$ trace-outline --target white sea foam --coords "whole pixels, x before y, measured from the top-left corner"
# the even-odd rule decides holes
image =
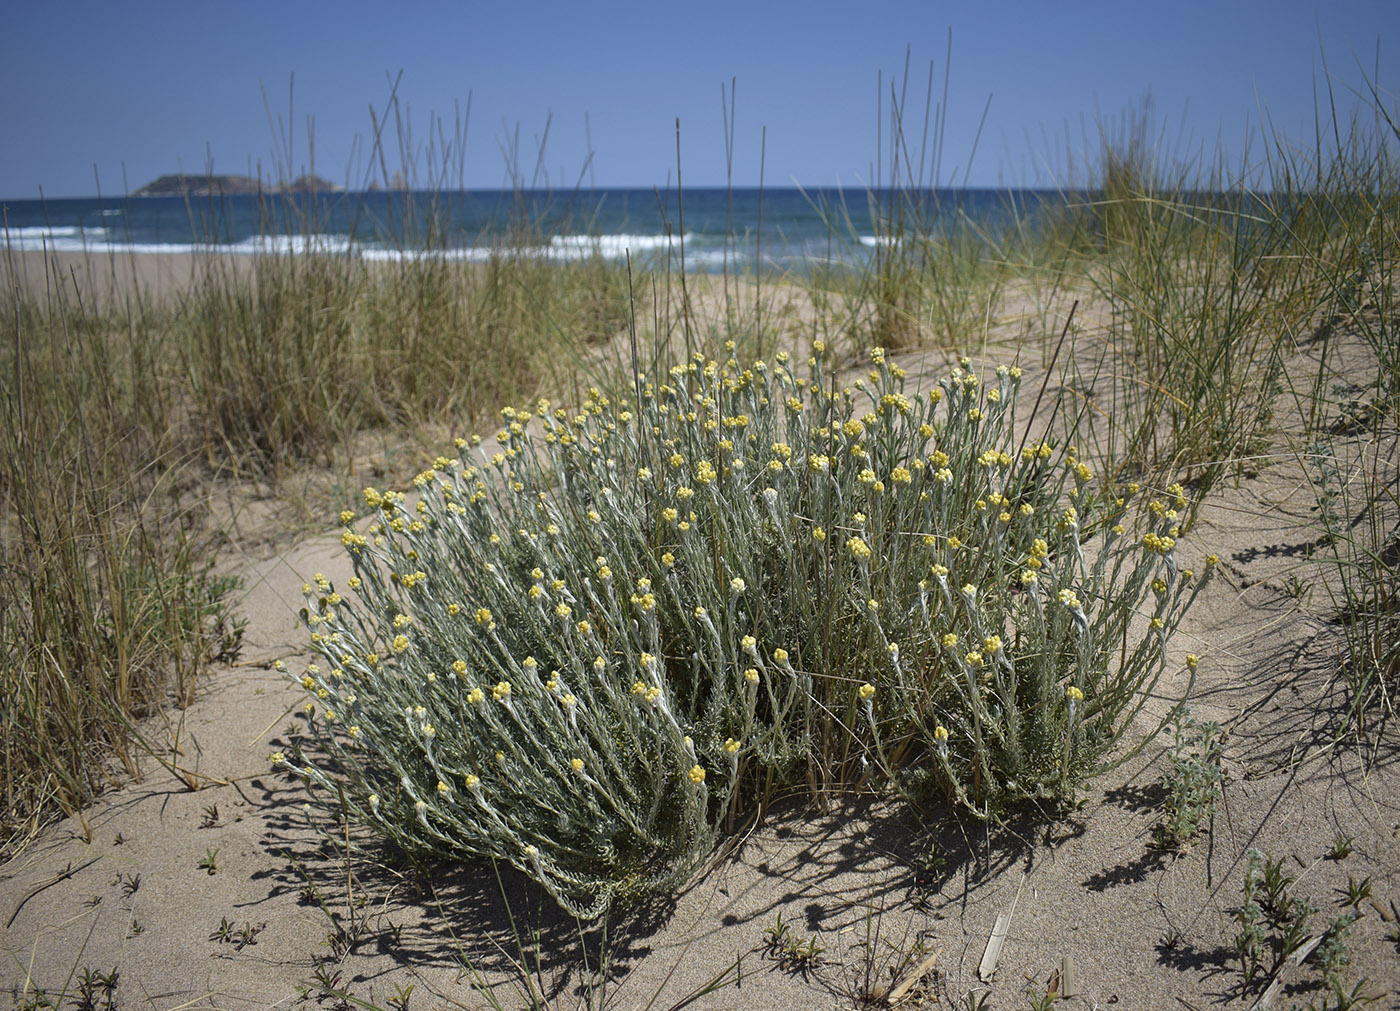
[[[42,226],[16,226],[0,227],[0,247],[6,247],[16,251],[47,250],[60,252],[79,251],[97,244],[102,244],[106,238],[106,230],[99,227],[85,229],[79,226]]]
[[[861,245],[868,247],[891,247],[897,244],[894,236],[884,236],[862,235],[859,238]]]
[[[313,233],[305,235],[263,235],[253,236],[228,245],[203,247],[209,250],[254,255],[278,255],[299,254],[342,255],[351,252],[355,247],[351,236],[347,234],[323,233]]]
[[[550,256],[567,259],[576,259],[599,255],[611,259],[623,258],[629,251],[634,255],[667,249],[671,245],[679,250],[680,242],[693,242],[693,236],[688,233],[682,237],[653,234],[579,235],[564,235],[551,237],[548,248]]]
[[[437,258],[449,262],[486,262],[496,258],[531,258],[574,262],[596,256],[616,261],[630,253],[637,261],[669,253],[678,258],[682,240],[686,243],[686,266],[717,267],[725,261],[724,249],[692,247],[694,236],[688,232],[684,237],[659,234],[558,235],[539,245],[490,244],[429,250],[403,249],[371,242],[358,242],[350,234],[334,233],[253,236],[231,243],[118,241],[117,232],[99,227],[61,226],[12,226],[0,232],[0,249],[6,244],[15,251],[104,252],[127,254],[172,254],[217,253],[236,255],[315,255],[352,256],[375,262],[396,262]]]

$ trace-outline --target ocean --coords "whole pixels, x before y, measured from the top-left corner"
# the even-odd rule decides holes
[[[484,260],[497,255],[529,255],[565,260],[599,256],[618,260],[629,254],[639,266],[669,265],[699,271],[797,270],[828,262],[861,264],[896,233],[943,236],[958,228],[993,237],[1018,224],[1030,224],[1049,207],[1063,206],[1066,196],[1056,191],[1012,189],[952,189],[892,194],[883,191],[701,188],[668,191],[636,188],[559,191],[336,192],[229,196],[82,198],[0,201],[0,235],[5,249],[73,252],[180,253],[214,250],[253,255],[306,249],[382,260],[434,256],[457,260]],[[891,206],[902,221],[891,227]]]

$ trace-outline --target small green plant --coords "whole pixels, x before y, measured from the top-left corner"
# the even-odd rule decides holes
[[[1350,953],[1347,943],[1349,931],[1356,918],[1355,914],[1345,914],[1332,920],[1321,942],[1315,950],[1312,957],[1323,978],[1324,985],[1335,991],[1342,989],[1346,972],[1350,965]]]
[[[1352,851],[1354,843],[1354,837],[1346,835],[1339,830],[1335,836],[1332,846],[1328,853],[1328,858],[1336,862],[1346,859]]]
[[[219,925],[209,936],[209,940],[221,943],[231,940],[234,928],[233,924],[224,915]]]
[[[1359,910],[1360,904],[1372,896],[1372,880],[1370,875],[1359,881],[1349,874],[1347,884],[1343,892],[1345,904]]]
[[[199,828],[202,829],[209,829],[217,827],[220,823],[220,817],[217,803],[212,803],[204,808],[203,816]]]
[[[321,963],[316,966],[312,973],[312,981],[323,993],[335,990],[340,984],[342,976],[333,964]]]
[[[1348,989],[1347,972],[1350,965],[1349,932],[1359,914],[1349,912],[1332,919],[1318,936],[1312,919],[1319,909],[1310,898],[1293,894],[1294,879],[1283,871],[1283,860],[1271,860],[1257,850],[1249,850],[1242,905],[1228,911],[1238,928],[1233,944],[1243,972],[1245,994],[1252,992],[1260,978],[1271,978],[1290,959],[1301,961],[1304,956],[1317,973],[1315,985],[1325,987],[1331,1000],[1324,998],[1322,1011],[1357,1007],[1374,999],[1366,996],[1364,980]],[[1360,891],[1365,883],[1351,881],[1348,892]]]
[[[1376,450],[1362,450],[1355,479],[1344,479],[1336,442],[1322,437],[1309,448],[1308,460],[1326,554],[1320,560],[1332,577],[1323,581],[1342,636],[1341,673],[1348,692],[1347,728],[1363,740],[1394,713],[1397,690],[1400,686],[1400,529],[1392,517],[1400,504],[1389,484],[1393,471]],[[1394,441],[1397,423],[1376,424],[1373,439]]]
[[[1033,989],[1029,989],[1026,995],[1029,1007],[1034,1011],[1050,1011],[1059,999],[1059,993],[1054,990],[1048,990],[1043,994],[1039,994]]]
[[[117,1006],[115,999],[120,976],[116,968],[105,974],[85,967],[79,974],[77,980],[77,992],[72,1005],[75,1011],[96,1011],[100,1007],[108,1011],[115,1011]]]
[[[992,992],[990,988],[975,988],[966,992],[963,996],[963,1001],[968,1011],[986,1011]]]
[[[218,848],[207,848],[204,856],[197,861],[197,869],[201,869],[206,871],[211,876],[215,875],[218,869],[217,860]]]
[[[780,911],[773,925],[764,930],[764,949],[768,956],[776,960],[782,969],[804,973],[819,963],[824,948],[819,944],[815,935],[806,938],[791,929],[791,924],[784,921]]]
[[[235,947],[239,951],[248,946],[257,944],[257,937],[266,927],[266,922],[254,925],[249,922],[245,922],[244,926],[233,933],[231,940]]]
[[[397,1011],[408,1011],[410,999],[414,989],[413,984],[406,987],[399,983],[395,983],[395,992],[386,999],[389,1006]]]
[[[1213,813],[1220,796],[1223,779],[1221,764],[1223,745],[1220,726],[1216,723],[1196,721],[1185,706],[1179,706],[1171,716],[1172,745],[1162,782],[1166,790],[1163,822],[1157,827],[1156,844],[1165,849],[1180,849],[1193,840]]]

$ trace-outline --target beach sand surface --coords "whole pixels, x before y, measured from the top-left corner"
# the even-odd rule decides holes
[[[306,663],[301,587],[316,571],[342,583],[351,571],[336,534],[318,534],[290,544],[255,537],[224,552],[218,567],[244,580],[237,607],[248,620],[242,658],[212,672],[194,705],[152,728],[169,769],[147,759],[142,780],[111,791],[77,817],[55,822],[0,871],[0,990],[21,1005],[37,991],[75,993],[80,972],[116,970],[121,1008],[242,1008],[334,1006],[323,986],[383,1008],[412,985],[412,1008],[580,1008],[600,947],[608,952],[607,1007],[673,1008],[731,966],[742,978],[684,1006],[764,1010],[879,1007],[898,989],[901,1007],[1016,1008],[1058,986],[1065,1008],[1182,1009],[1244,1006],[1233,919],[1251,848],[1281,859],[1295,891],[1318,904],[1314,932],[1340,913],[1348,880],[1369,879],[1372,895],[1348,935],[1352,981],[1367,976],[1379,1008],[1400,1008],[1400,950],[1389,936],[1400,899],[1400,771],[1394,734],[1364,747],[1333,740],[1344,700],[1337,676],[1339,635],[1322,586],[1308,598],[1290,592],[1289,579],[1314,535],[1305,526],[1312,497],[1299,466],[1284,457],[1212,497],[1180,552],[1200,572],[1208,552],[1221,557],[1219,571],[1188,617],[1172,649],[1202,655],[1191,711],[1225,727],[1225,790],[1206,834],[1180,853],[1155,848],[1167,740],[1090,783],[1078,808],[1059,818],[1019,817],[988,827],[886,798],[851,795],[820,809],[795,801],[775,805],[674,898],[613,915],[606,930],[572,921],[518,873],[481,864],[441,864],[419,872],[396,863],[368,836],[346,834],[306,801],[298,782],[269,768],[268,753],[285,747],[304,693],[271,665]],[[777,957],[768,942],[780,919],[794,937],[821,949],[810,959]],[[1180,677],[1161,685],[1128,745],[1186,691]],[[123,268],[174,284],[189,262],[144,259]],[[945,369],[944,357],[929,353],[910,373],[928,385]],[[1005,936],[993,971],[979,973],[998,922]],[[1284,991],[1275,1007],[1321,999],[1319,991]],[[1330,859],[1337,837],[1351,839],[1350,855]],[[1025,390],[1039,381],[1029,363]]]

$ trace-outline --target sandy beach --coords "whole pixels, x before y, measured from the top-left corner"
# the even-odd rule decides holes
[[[1252,849],[1279,860],[1295,895],[1316,903],[1310,936],[1317,938],[1348,908],[1358,917],[1346,934],[1351,980],[1364,978],[1375,1007],[1400,1008],[1400,769],[1392,736],[1374,744],[1339,746],[1332,736],[1345,698],[1337,676],[1340,631],[1327,612],[1325,586],[1300,596],[1290,580],[1314,535],[1303,528],[1313,501],[1300,465],[1280,450],[1273,464],[1245,475],[1206,501],[1186,548],[1195,561],[1217,553],[1221,567],[1172,646],[1201,656],[1191,712],[1224,728],[1224,792],[1205,833],[1181,851],[1156,848],[1169,741],[1162,737],[1087,787],[1076,810],[1055,819],[1028,812],[991,827],[882,796],[843,796],[823,809],[794,798],[733,838],[676,897],[613,915],[606,928],[574,922],[516,871],[479,864],[406,867],[369,835],[328,821],[291,776],[271,770],[268,753],[291,747],[292,714],[304,694],[272,665],[307,661],[300,586],[320,571],[339,583],[352,573],[336,532],[296,540],[250,527],[217,557],[218,570],[242,580],[236,609],[247,621],[240,659],[214,670],[187,711],[172,710],[147,727],[161,755],[76,817],[48,824],[0,873],[0,991],[30,1007],[38,990],[75,993],[81,972],[114,973],[122,1007],[243,1009],[298,1006],[452,1008],[584,1007],[600,950],[606,953],[609,1008],[729,1008],[765,1011],[883,1006],[1012,1009],[1057,990],[1066,1008],[1199,1009],[1242,1005],[1234,918]],[[56,276],[116,299],[138,282],[152,298],[176,298],[198,265],[192,256],[24,255],[0,259],[5,282],[37,293]],[[1032,308],[1012,300],[990,326],[983,369],[1013,350]],[[904,357],[917,389],[930,389],[952,362],[942,351],[925,350]],[[1187,690],[1181,680],[1161,684],[1124,749]],[[1283,967],[1278,1009],[1322,996],[1286,985],[1316,974]],[[811,954],[784,953],[774,939],[784,926]],[[1365,880],[1370,894],[1348,906],[1348,884]],[[1028,361],[1026,387],[1034,391],[1042,374]],[[730,984],[687,1001],[715,979]]]

